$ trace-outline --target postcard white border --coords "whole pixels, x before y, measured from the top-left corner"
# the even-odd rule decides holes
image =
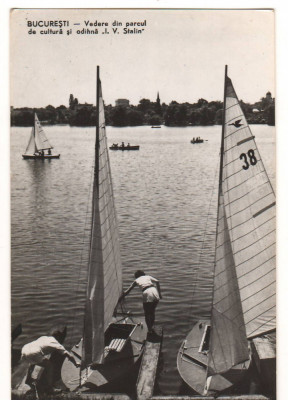
[[[287,303],[288,299],[288,269],[286,252],[288,241],[288,199],[287,192],[288,182],[287,153],[288,145],[288,98],[287,81],[288,67],[287,44],[288,32],[287,15],[288,5],[281,0],[248,0],[236,1],[186,0],[137,0],[109,1],[109,7],[106,0],[69,0],[43,0],[39,3],[39,0],[2,0],[0,6],[0,32],[1,36],[0,45],[1,50],[0,65],[1,78],[0,115],[1,126],[0,139],[1,158],[0,169],[0,187],[1,193],[0,222],[0,244],[1,278],[0,288],[1,298],[1,362],[2,366],[0,380],[2,398],[10,398],[10,215],[10,208],[9,145],[9,123],[10,119],[9,110],[9,9],[14,8],[134,8],[172,8],[176,9],[189,8],[211,9],[228,8],[257,8],[273,8],[276,12],[276,91],[277,110],[276,119],[277,151],[277,190],[278,216],[277,220],[278,248],[278,281],[277,285],[278,311],[278,323],[279,331],[277,341],[278,349],[277,362],[278,400],[286,399],[285,381],[286,373],[285,362],[288,358],[288,348],[286,339],[288,335]]]

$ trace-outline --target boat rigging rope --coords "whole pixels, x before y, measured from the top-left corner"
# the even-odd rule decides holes
[[[144,191],[146,201],[149,205],[149,209],[153,211],[153,198],[150,191],[157,189],[150,184],[152,183],[147,184],[147,171],[143,167],[140,162],[141,158],[141,153],[139,153],[139,157],[137,159],[138,171],[141,177],[139,181],[144,183],[145,190]],[[158,248],[156,244],[155,237],[155,233],[153,236],[153,230],[146,230],[146,237],[148,236],[150,244],[148,249],[145,249],[145,254],[149,254],[149,250],[153,255],[157,255],[157,250]],[[145,203],[143,195],[139,197],[142,211],[148,206]],[[165,258],[161,257],[160,261],[156,263],[160,266],[159,270],[161,271],[164,263],[164,259]],[[168,246],[166,239],[164,245],[166,249],[164,254],[167,254],[167,250]],[[160,163],[162,154],[160,152],[158,159],[158,163]],[[142,189],[140,193],[143,193]],[[155,198],[154,201],[155,203]],[[156,214],[155,217],[156,219]]]
[[[117,215],[116,202],[114,193],[113,180],[112,176],[110,159],[109,154],[109,147],[107,142],[107,138],[106,127],[105,128],[105,140],[104,147],[105,145],[105,150],[107,153],[108,158],[107,159],[108,170],[111,184],[112,197],[111,199],[113,207],[113,213],[112,218],[114,218],[117,229],[118,237],[117,236],[118,242],[117,246],[120,246],[119,229],[119,225]],[[123,278],[121,281],[121,284],[118,278],[118,271],[116,267],[117,262],[117,258],[115,261],[115,257],[114,246],[113,244],[113,257],[115,262],[113,263],[115,276],[116,276],[116,280],[118,285],[119,298],[121,296],[123,291],[122,282]],[[127,313],[125,306],[123,301],[118,302],[114,310],[114,314],[117,314],[117,309],[119,306],[122,313]],[[120,258],[120,263],[122,269],[121,255],[121,252],[119,248]],[[110,218],[108,218],[109,228],[110,228]],[[113,234],[112,229],[110,229],[111,231],[113,236]]]
[[[87,198],[87,203],[86,207],[84,227],[81,247],[80,262],[76,264],[79,265],[80,263],[80,268],[78,268],[78,274],[74,285],[73,292],[75,295],[75,300],[76,304],[79,304],[80,293],[82,298],[82,293],[79,289],[80,287],[80,277],[83,271],[83,260],[85,249],[87,252],[87,245],[89,246],[91,242],[87,243],[87,230],[89,231],[89,235],[91,230],[86,228],[88,227],[88,216],[91,215],[91,193],[92,195],[91,188],[93,187],[94,165],[94,157],[93,159],[93,164],[91,167],[90,177],[89,182],[89,186]],[[77,308],[73,307],[73,315],[72,330],[71,334],[74,339],[75,328],[76,324],[76,309]]]
[[[110,159],[109,154],[109,147],[107,141],[106,125],[101,127],[105,129],[105,134],[100,140],[100,146],[102,141],[104,144],[102,143],[103,148],[102,153],[107,153],[107,159],[105,164],[105,168],[108,169],[108,174],[109,176],[108,181],[108,185],[111,184],[111,191],[110,204],[112,204],[113,214],[108,216],[109,230],[111,233],[112,246],[113,260],[114,260],[113,265],[114,269],[113,271],[116,277],[117,286],[118,286],[119,297],[121,296],[123,288],[122,287],[122,280],[119,280],[119,276],[118,271],[116,266],[119,262],[121,266],[121,254],[119,248],[119,254],[120,260],[117,261],[117,247],[115,252],[114,250],[113,237],[115,232],[113,232],[110,222],[114,222],[111,220],[113,219],[116,226],[116,235],[117,235],[116,239],[118,239],[118,243],[116,243],[116,246],[120,246],[119,241],[119,231],[117,215],[114,192],[113,182]],[[121,309],[123,312],[123,307],[122,303],[117,303],[116,309],[119,304]]]
[[[216,180],[219,173],[219,170],[220,164],[218,161],[218,166],[215,170],[211,194],[208,209],[203,236],[201,242],[202,243],[200,251],[198,257],[197,265],[194,271],[196,270],[195,279],[193,280],[192,289],[192,294],[191,296],[192,302],[195,297],[196,290],[198,287],[199,276],[199,272],[201,267],[201,262],[203,254],[204,246],[206,242],[206,238],[207,228],[208,221],[212,214],[211,213],[211,208],[212,200],[213,198],[216,185]],[[189,319],[189,323],[192,324],[192,321],[195,320],[195,315],[193,319],[193,310],[191,306],[190,308]],[[220,160],[220,157],[217,159]]]
[[[134,169],[138,172],[142,179],[138,179],[138,182],[144,182],[145,189],[144,192],[146,196],[146,200],[149,196],[149,192],[148,187],[146,180],[146,176],[145,172],[140,164],[139,156],[141,160],[141,153],[137,153],[133,152],[129,154],[129,152],[125,153],[126,152],[122,152],[117,156],[126,157],[131,157],[135,156],[135,165],[137,162],[138,168]],[[144,251],[145,254],[148,254],[151,249],[154,254],[158,254],[152,249],[157,245],[151,236],[150,244],[149,248]],[[148,205],[144,204],[143,195],[139,195],[138,199],[138,206],[141,205],[140,209],[144,209]],[[124,298],[119,304],[123,313],[125,313],[127,309]],[[139,261],[139,257],[135,262],[134,271],[138,269],[144,269],[141,265],[137,267]],[[129,311],[129,318],[133,321],[133,315]],[[142,188],[136,193],[143,193]],[[129,171],[126,170],[127,176],[129,176]],[[143,261],[140,260],[141,264],[145,262]],[[149,203],[152,203],[149,198]],[[143,312],[141,310],[141,315]],[[141,221],[138,222],[141,224]],[[163,260],[160,262],[163,263]],[[121,191],[121,189],[118,190]],[[147,232],[146,235],[147,238]],[[147,272],[150,273],[150,271]]]

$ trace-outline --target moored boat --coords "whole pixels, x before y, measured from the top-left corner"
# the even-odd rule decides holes
[[[30,137],[25,153],[22,155],[23,159],[59,159],[61,154],[52,154],[51,149],[52,151],[53,147],[48,140],[44,131],[35,112],[34,117],[34,125],[32,129]],[[44,152],[47,151],[47,153]]]
[[[122,272],[119,243],[118,227],[114,202],[112,182],[106,135],[104,107],[101,84],[99,73],[99,67],[97,67],[97,116],[94,178],[88,270],[85,311],[83,329],[83,337],[71,350],[77,361],[81,363],[81,368],[77,368],[73,363],[66,359],[63,364],[61,374],[64,384],[72,391],[81,386],[95,390],[102,387],[113,383],[129,373],[141,356],[147,335],[147,328],[143,318],[136,318],[130,313],[125,312],[121,303],[122,312],[117,314],[117,308],[122,292]]]
[[[275,252],[275,195],[262,161],[253,136],[242,110],[231,80],[227,75],[227,66],[225,70],[224,104],[220,159],[217,224],[214,270],[213,298],[211,313],[211,320],[200,320],[192,329],[182,344],[177,356],[177,364],[180,375],[189,386],[202,395],[216,395],[220,392],[227,389],[244,377],[251,362],[250,347],[252,339],[262,337],[276,330],[276,304],[275,273],[276,265]]]

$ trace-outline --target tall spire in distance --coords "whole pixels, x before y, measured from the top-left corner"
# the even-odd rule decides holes
[[[156,105],[156,109],[155,110],[157,114],[161,115],[162,113],[161,102],[160,104],[159,90],[157,93]]]
[[[159,90],[157,93],[157,101],[156,99],[157,104],[161,105],[160,104]]]

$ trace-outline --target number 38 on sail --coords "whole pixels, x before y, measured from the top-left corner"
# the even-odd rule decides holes
[[[242,110],[226,67],[225,74],[224,102],[220,162],[218,204],[214,272],[213,297],[211,315],[211,320],[198,321],[182,344],[177,357],[178,370],[184,381],[198,393],[207,395],[216,393],[227,389],[243,377],[250,364],[250,341],[276,330],[275,287],[275,195],[262,161],[253,136]]]

